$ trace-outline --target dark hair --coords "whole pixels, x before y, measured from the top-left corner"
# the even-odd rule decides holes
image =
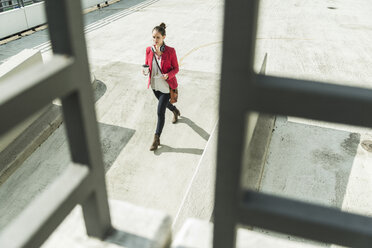
[[[162,22],[159,26],[154,27],[153,31],[156,30],[154,31],[158,32],[163,36],[167,35],[166,34],[166,29],[165,31],[166,27],[166,24]]]

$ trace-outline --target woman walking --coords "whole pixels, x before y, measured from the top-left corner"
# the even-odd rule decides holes
[[[156,150],[160,144],[160,138],[164,125],[166,108],[173,112],[173,118],[172,123],[176,123],[180,115],[180,111],[175,106],[169,102],[170,98],[170,89],[176,89],[178,85],[175,75],[178,73],[179,69],[176,53],[174,48],[165,45],[164,40],[166,36],[166,25],[162,23],[158,26],[154,27],[152,32],[153,46],[146,48],[146,59],[145,64],[149,66],[149,74],[148,89],[150,84],[154,94],[158,100],[157,113],[158,117],[156,131],[154,136],[154,140],[150,148],[151,151]]]

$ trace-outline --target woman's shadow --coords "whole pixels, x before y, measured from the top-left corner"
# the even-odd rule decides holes
[[[178,120],[178,123],[184,123],[188,125],[198,134],[205,140],[208,141],[210,137],[210,134],[209,134],[202,128],[196,124],[190,119],[186,117],[182,116],[182,118]]]
[[[161,144],[159,148],[154,151],[155,155],[159,155],[163,153],[169,152],[182,153],[186,153],[200,155],[203,153],[204,149],[192,148],[175,148],[162,144]],[[189,126],[199,135],[205,140],[208,141],[208,140],[210,136],[206,131],[190,119],[186,117],[182,116],[178,121],[177,124],[182,123],[186,124]]]

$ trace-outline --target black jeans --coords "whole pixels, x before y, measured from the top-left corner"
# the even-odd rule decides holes
[[[154,93],[158,100],[159,100],[157,110],[158,119],[156,131],[155,135],[156,134],[160,136],[162,132],[164,126],[165,118],[165,113],[167,107],[170,111],[173,111],[177,108],[169,102],[170,97],[170,93],[161,93],[163,92],[153,90]]]

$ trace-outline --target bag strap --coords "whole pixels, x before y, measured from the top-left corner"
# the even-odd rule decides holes
[[[154,58],[159,69],[161,73],[162,74],[163,74],[160,66],[159,65],[159,64],[156,58],[157,55],[156,54],[153,47],[151,47],[151,49],[153,53],[154,56],[152,57]]]
[[[155,59],[157,65],[161,73],[162,74],[163,74],[158,62],[155,56],[157,56],[155,52],[153,47],[151,47],[151,49],[153,53],[154,57],[153,55],[153,59]],[[169,86],[170,91],[172,91],[176,92],[177,91],[173,89]],[[177,93],[178,95],[178,92]]]

